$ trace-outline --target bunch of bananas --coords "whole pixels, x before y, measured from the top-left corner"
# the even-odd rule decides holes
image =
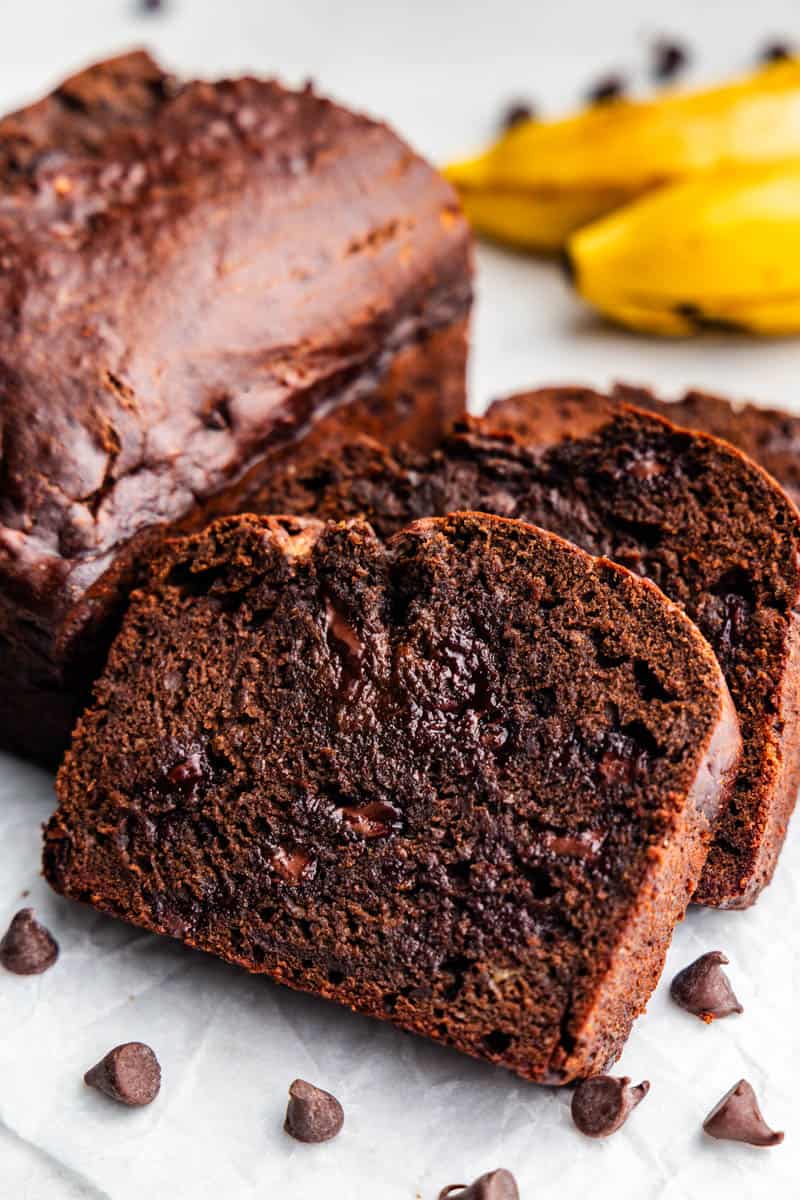
[[[447,169],[475,228],[489,237],[532,250],[564,253],[580,294],[613,319],[636,329],[667,335],[684,335],[705,328],[732,328],[775,334],[800,332],[800,59],[768,65],[744,79],[709,90],[666,94],[652,102],[611,101],[557,123],[526,121],[508,130],[487,153]]]

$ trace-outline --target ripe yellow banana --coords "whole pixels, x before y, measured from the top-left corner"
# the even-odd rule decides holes
[[[567,257],[575,284],[583,297],[615,321],[643,332],[682,337],[709,328],[743,330],[757,334],[780,335],[800,332],[800,167],[800,163],[702,177],[666,186],[576,232],[568,241]]]
[[[766,67],[741,80],[704,91],[667,93],[650,102],[612,101],[557,122],[527,121],[511,128],[484,155],[447,167],[446,174],[460,192],[467,216],[479,232],[524,248],[549,251],[558,250],[573,230],[662,184],[708,171],[762,165],[800,157],[800,60],[790,60]]]

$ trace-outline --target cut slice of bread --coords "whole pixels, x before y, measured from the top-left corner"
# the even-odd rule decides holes
[[[464,513],[417,522],[384,542],[361,520],[327,524],[290,518],[231,517],[176,545],[146,591],[137,592],[58,778],[59,807],[46,832],[45,872],[56,890],[152,930],[511,1068],[529,1079],[558,1083],[599,1071],[615,1058],[660,974],[668,941],[698,881],[715,817],[724,804],[740,746],[734,710],[715,657],[692,623],[650,583],[521,522]]]

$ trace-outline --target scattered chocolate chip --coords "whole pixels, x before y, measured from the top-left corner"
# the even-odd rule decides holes
[[[535,110],[529,102],[519,101],[510,104],[504,111],[500,121],[500,127],[502,131],[507,131],[522,123],[526,122],[535,118]]]
[[[328,639],[332,649],[341,659],[346,682],[357,677],[364,652],[364,647],[356,629],[330,598],[326,598],[326,618]]]
[[[450,1185],[442,1189],[439,1194],[438,1200],[446,1200],[447,1197],[454,1196],[456,1200],[519,1200],[519,1191],[514,1176],[508,1171],[504,1169],[498,1169],[481,1176],[470,1185],[458,1184]]]
[[[30,975],[43,973],[57,961],[59,951],[58,944],[47,929],[35,919],[33,909],[24,907],[13,918],[7,931],[0,942],[0,962],[8,970],[19,975]]]
[[[783,61],[790,59],[794,56],[794,49],[790,44],[785,41],[776,40],[766,44],[763,48],[759,55],[759,61],[766,63],[771,63]]]
[[[672,78],[682,71],[689,63],[689,55],[684,45],[668,39],[662,39],[655,42],[653,49],[652,74],[657,81],[664,81]]]
[[[155,1054],[148,1045],[138,1042],[130,1042],[115,1047],[99,1062],[84,1075],[85,1084],[96,1089],[120,1103],[131,1107],[149,1105],[159,1093],[161,1081],[161,1069]]]
[[[703,1122],[703,1129],[708,1135],[717,1139],[743,1142],[754,1146],[767,1147],[778,1145],[784,1141],[784,1132],[774,1132],[766,1124],[760,1110],[753,1088],[746,1080],[742,1079],[724,1095]]]
[[[735,1013],[742,1013],[743,1009],[735,995],[727,976],[721,966],[730,962],[721,951],[713,951],[703,955],[676,975],[671,984],[670,993],[672,998],[681,1008],[708,1023],[717,1018],[723,1018]]]
[[[586,98],[589,104],[600,104],[612,101],[620,98],[625,94],[626,88],[625,80],[620,75],[610,75],[601,79],[588,90]]]
[[[623,1125],[632,1111],[647,1095],[651,1084],[645,1080],[637,1086],[631,1088],[629,1078],[601,1075],[581,1081],[573,1094],[571,1109],[572,1118],[579,1131],[589,1137],[600,1138],[613,1134]]]
[[[289,1098],[284,1125],[285,1131],[297,1140],[306,1143],[321,1143],[334,1138],[341,1130],[344,1119],[343,1107],[334,1096],[303,1080],[296,1080],[290,1085]]]

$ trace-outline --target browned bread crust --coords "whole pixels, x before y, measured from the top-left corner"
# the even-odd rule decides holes
[[[615,1058],[660,974],[667,944],[698,880],[715,817],[724,802],[740,746],[733,707],[712,651],[683,613],[647,581],[518,521],[464,513],[416,522],[384,543],[360,520],[327,525],[297,518],[230,517],[175,545],[146,590],[135,593],[90,707],[80,721],[57,783],[60,805],[47,830],[44,871],[57,890],[145,927],[513,1069],[529,1079],[559,1084],[600,1070]]]
[[[99,64],[69,79],[45,99],[0,121],[0,724],[2,742],[51,759],[63,746],[76,703],[106,649],[117,594],[157,529],[199,519],[207,505],[229,512],[241,502],[241,477],[270,471],[274,456],[289,453],[311,431],[317,446],[374,430],[430,446],[462,407],[470,278],[469,234],[449,185],[385,126],[319,98],[310,87],[297,93],[259,79],[180,83],[141,51]]]

